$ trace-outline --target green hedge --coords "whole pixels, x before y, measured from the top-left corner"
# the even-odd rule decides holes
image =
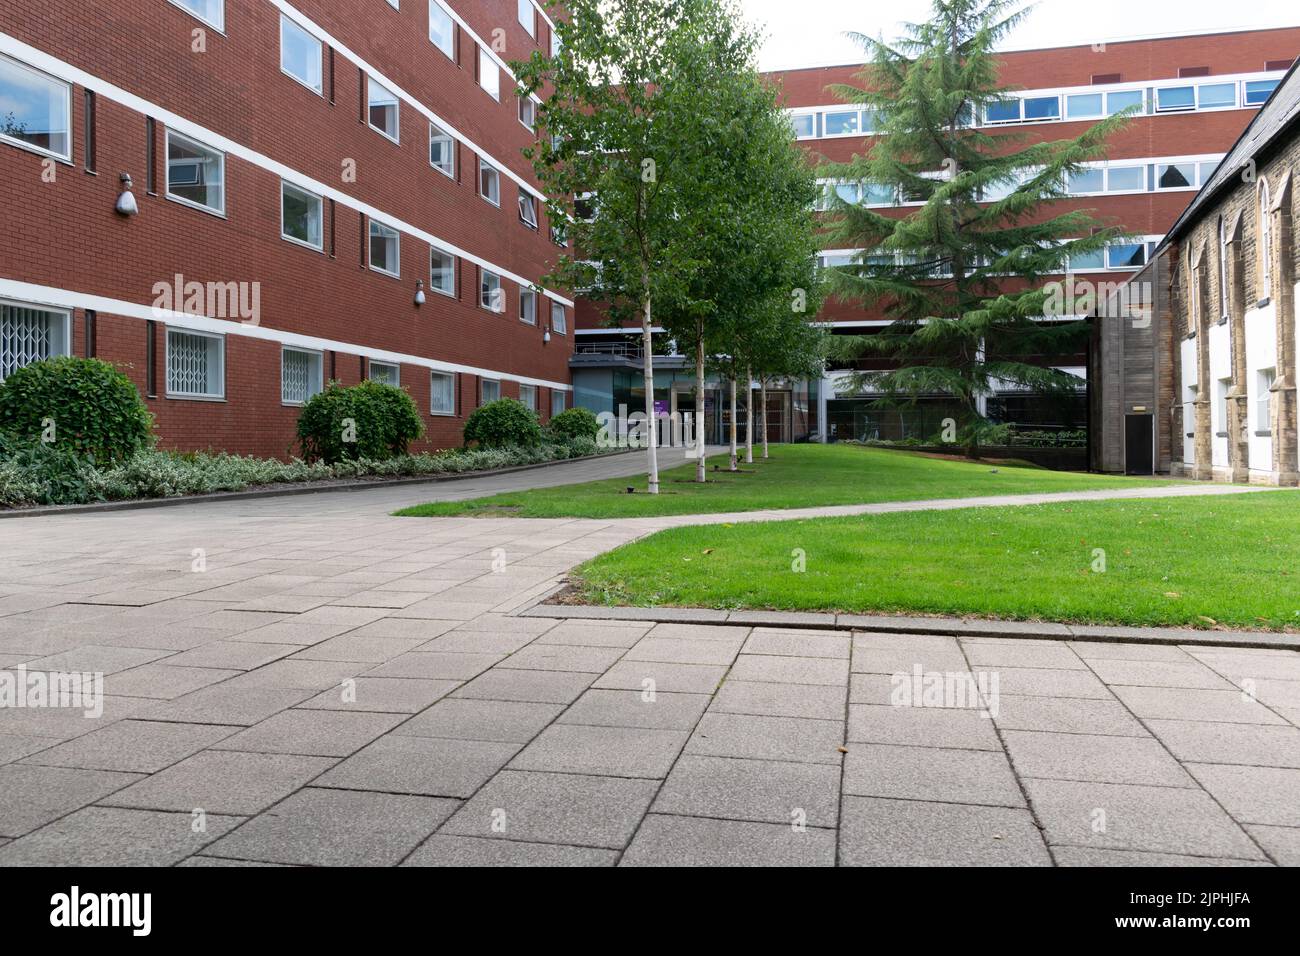
[[[551,419],[547,427],[548,432],[557,440],[570,440],[578,438],[589,438],[594,440],[598,437],[601,427],[595,414],[589,409],[582,407],[574,407],[562,412]]]
[[[487,403],[472,413],[467,420],[463,434],[466,445],[473,443],[485,449],[519,446],[525,447],[538,444],[544,436],[537,415],[517,400],[506,398]]]
[[[307,460],[334,463],[351,460],[383,460],[406,454],[409,444],[424,435],[423,421],[411,396],[400,388],[373,381],[366,381],[349,388],[333,382],[307,402],[299,417],[297,432],[303,455]]]
[[[101,465],[125,459],[151,444],[153,420],[133,383],[121,371],[98,359],[60,357],[37,362],[14,370],[0,385],[0,432],[6,432],[21,442],[45,444],[77,456],[89,458]]]
[[[48,504],[78,504],[99,501],[167,497],[243,490],[249,487],[343,479],[435,476],[485,471],[583,457],[599,453],[595,440],[585,439],[559,444],[547,442],[520,448],[456,450],[434,454],[406,455],[379,460],[357,459],[335,463],[267,460],[229,455],[142,451],[125,461],[102,468],[70,452],[41,444],[0,440],[0,508]]]

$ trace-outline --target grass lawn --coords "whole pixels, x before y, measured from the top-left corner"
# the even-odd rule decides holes
[[[1078,503],[969,509],[673,529],[615,550],[577,569],[577,582],[592,603],[964,615],[1113,624],[1209,627],[1215,624],[1256,629],[1300,628],[1300,493],[1281,491],[1238,496]],[[806,553],[806,571],[792,571],[796,548]],[[1104,572],[1093,570],[1095,548],[1105,550]]]
[[[624,478],[502,494],[468,501],[431,503],[399,511],[398,515],[418,517],[459,515],[614,518],[781,509],[908,500],[1114,488],[1150,480],[1049,471],[1030,467],[1009,467],[929,458],[908,452],[837,444],[773,446],[771,459],[743,466],[740,473],[726,472],[726,456],[710,458],[709,482],[703,486],[694,482],[694,462],[662,472],[660,496],[645,495],[646,477]],[[661,466],[672,462],[678,451],[661,450]],[[636,486],[638,494],[626,494],[628,486]]]

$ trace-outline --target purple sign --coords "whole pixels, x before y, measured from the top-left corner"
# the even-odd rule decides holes
[[[654,400],[654,413],[656,417],[662,416],[666,416],[670,414],[670,402],[667,400]]]

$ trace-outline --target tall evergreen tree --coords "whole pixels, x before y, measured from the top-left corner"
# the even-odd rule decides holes
[[[882,310],[890,325],[880,333],[840,342],[839,358],[886,356],[894,360],[889,371],[856,373],[854,383],[880,391],[882,406],[914,405],[922,395],[947,395],[959,410],[958,436],[972,456],[990,426],[980,407],[1001,382],[1051,396],[1074,392],[1077,378],[1032,362],[1033,356],[1070,354],[1087,334],[1082,320],[1042,321],[1052,297],[1044,280],[1066,273],[1068,258],[1100,249],[1122,235],[1085,211],[1053,208],[1082,164],[1104,158],[1107,141],[1128,119],[1124,113],[1102,120],[1075,139],[1036,143],[1011,129],[975,125],[989,107],[1008,102],[1014,91],[1000,83],[997,46],[1029,12],[1010,0],[934,0],[930,20],[906,26],[902,38],[892,43],[856,34],[868,55],[862,86],[840,85],[834,90],[844,100],[868,110],[877,133],[870,151],[846,163],[823,166],[823,175],[848,186],[849,199],[833,191],[829,203],[831,244],[861,250],[851,263],[831,269],[830,286],[839,298]],[[890,202],[924,203],[900,217],[866,205]]]

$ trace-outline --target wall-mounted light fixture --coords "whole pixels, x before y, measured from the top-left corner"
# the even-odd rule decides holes
[[[424,305],[426,301],[426,296],[424,290],[424,284],[422,280],[417,280],[417,289],[414,300],[414,304],[418,307]]]
[[[126,173],[121,173],[120,180],[124,188],[117,200],[115,207],[116,212],[125,217],[131,217],[137,215],[139,211],[136,199],[132,192],[133,182],[132,177]]]
[[[549,324],[544,330],[543,341],[545,343],[550,343],[552,334]]]

